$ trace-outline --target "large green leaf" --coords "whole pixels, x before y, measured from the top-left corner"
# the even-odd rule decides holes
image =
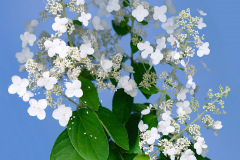
[[[69,136],[72,143],[74,147],[83,158],[87,160],[106,160],[108,156],[109,152],[109,150],[108,141],[104,131],[95,113],[89,109],[84,108],[74,112],[72,117],[67,126]]]
[[[73,145],[72,145],[68,135],[67,129],[65,129],[58,137],[54,144],[54,145],[51,152],[50,159],[51,160],[84,160],[78,153],[74,148]]]
[[[114,21],[112,21],[112,24],[113,28],[118,35],[123,36],[129,33],[131,28],[129,25],[125,25],[124,27],[121,27],[121,24]]]
[[[132,65],[134,69],[135,73],[132,75],[134,75],[134,79],[138,85],[140,84],[143,79],[142,78],[143,76],[150,67],[150,65],[141,63],[133,63]],[[142,87],[138,89],[140,89],[140,90],[147,99],[149,99],[152,94],[155,94],[159,92],[157,88],[154,86],[152,86],[148,89]],[[150,70],[150,72],[155,72],[155,69],[152,67]]]
[[[147,109],[148,106],[144,104],[135,103],[134,105],[133,103],[133,107],[134,111],[140,112],[145,109]]]
[[[118,117],[121,121],[121,122],[125,123],[128,119],[132,111],[133,105],[133,97],[132,97],[129,95],[125,93],[123,89],[118,89],[115,93],[113,98],[112,109],[112,110],[116,117]]]
[[[120,151],[120,147],[119,149],[118,146],[112,141],[110,141],[109,144],[109,156],[107,160],[125,160],[125,159]]]
[[[109,109],[102,107],[101,106],[97,113],[99,118],[102,123],[102,124],[110,137],[113,139],[116,144],[124,149],[128,150],[129,148],[128,135],[127,131],[125,127],[115,116]]]
[[[157,117],[159,117],[155,114],[157,113],[153,111],[150,111],[152,112],[146,115],[143,115],[142,119],[145,125],[146,123],[149,127],[148,126],[149,131],[152,127],[157,127],[158,125],[158,121]]]
[[[135,156],[133,160],[149,160],[151,158],[147,155],[137,155],[136,158]]]
[[[99,99],[97,90],[93,83],[88,79],[84,78],[79,78],[79,80],[80,80],[82,84],[81,88],[83,91],[83,95],[80,99],[84,105],[86,105],[88,107],[97,111],[99,108]]]
[[[139,138],[138,125],[141,118],[141,115],[137,113],[135,113],[131,115],[125,126],[126,126],[126,128],[128,132],[129,142],[129,146],[130,150],[124,152],[127,153],[136,153],[140,154],[141,152],[141,148],[140,150],[139,143],[140,139]]]

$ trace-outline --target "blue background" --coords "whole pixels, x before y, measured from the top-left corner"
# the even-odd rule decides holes
[[[208,27],[204,30],[206,41],[210,42],[210,46],[211,52],[209,56],[205,56],[200,59],[206,63],[212,72],[208,72],[201,64],[199,60],[195,58],[192,62],[197,66],[198,70],[197,74],[194,78],[197,84],[201,86],[201,90],[197,97],[202,104],[209,87],[218,92],[218,87],[221,83],[224,86],[228,85],[232,88],[225,106],[228,115],[221,115],[215,119],[223,122],[223,128],[220,132],[218,137],[214,136],[212,131],[207,131],[203,128],[203,134],[209,147],[208,157],[214,160],[239,160],[239,140],[240,124],[239,117],[240,113],[239,100],[239,80],[240,76],[239,63],[240,56],[239,53],[240,20],[239,9],[240,3],[236,0],[173,0],[178,12],[189,7],[196,16],[197,14],[197,8],[205,11],[209,15],[203,19],[207,23]],[[38,13],[45,8],[44,1],[34,0],[10,0],[4,1],[2,0],[0,13],[1,17],[0,28],[1,35],[0,52],[1,56],[0,63],[0,73],[1,71],[0,85],[0,159],[7,160],[45,160],[49,159],[50,152],[55,140],[64,128],[59,125],[57,121],[51,117],[52,109],[47,109],[47,116],[45,120],[41,121],[34,117],[30,117],[27,112],[29,104],[24,102],[15,95],[9,95],[7,91],[8,87],[11,83],[11,76],[16,74],[22,77],[27,75],[18,73],[19,64],[15,57],[15,53],[21,51],[21,42],[19,35],[23,33],[25,29],[25,22],[30,19],[39,18]],[[110,92],[101,92],[101,98],[105,106],[110,107],[111,103],[106,97]],[[161,5],[163,0],[155,0],[150,4]],[[44,27],[42,25],[38,28],[38,32],[43,29],[51,26],[46,24]],[[144,102],[141,95],[135,102]],[[154,103],[156,96],[149,100]],[[152,31],[157,33],[157,30]]]

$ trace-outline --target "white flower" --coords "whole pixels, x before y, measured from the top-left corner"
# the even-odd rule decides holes
[[[105,72],[108,72],[106,73],[110,72],[113,65],[113,62],[110,60],[104,58],[105,55],[103,54],[101,57],[101,61],[100,62],[101,66]]]
[[[146,16],[147,17],[149,15],[149,11],[146,9],[144,9],[143,5],[138,5],[132,12],[132,16],[136,18],[138,20],[136,21],[142,22]]]
[[[142,116],[143,115],[146,115],[150,113],[151,108],[153,107],[151,103],[147,108],[141,111]]]
[[[111,30],[112,26],[111,28],[111,25],[108,24],[106,19],[102,19],[101,22],[100,22],[104,29],[105,30]]]
[[[27,111],[28,112],[30,116],[37,116],[39,120],[41,120],[45,119],[46,115],[46,113],[44,109],[47,107],[47,101],[46,99],[42,99],[38,101],[34,100],[36,99],[31,99],[29,102],[30,106]]]
[[[160,50],[160,51],[165,48],[166,48],[166,38],[165,37],[161,37],[161,38],[156,40],[157,46],[156,48]]]
[[[100,30],[104,30],[104,27],[102,26],[100,18],[97,16],[95,16],[92,21],[93,26],[97,31]]]
[[[195,89],[196,87],[196,85],[194,81],[193,83],[193,79],[191,75],[188,75],[188,81],[186,85],[186,88],[190,89],[189,88]]]
[[[164,121],[171,121],[172,117],[170,116],[171,112],[170,111],[166,111],[162,114],[161,115],[160,119]]]
[[[65,107],[65,105],[59,105],[57,109],[54,110],[52,115],[54,119],[55,118],[57,120],[59,120],[59,124],[64,127],[67,125],[69,120],[72,115],[72,109],[69,107]]]
[[[185,101],[183,102],[177,102],[176,104],[177,108],[178,106],[177,113],[179,116],[182,115],[190,114],[192,111],[192,109],[188,106],[190,106],[190,102],[189,101]]]
[[[167,40],[171,45],[172,47],[174,45],[177,40],[171,33],[170,37],[167,38]]]
[[[156,65],[159,63],[161,63],[159,62],[163,59],[163,55],[158,48],[157,50],[156,48],[155,52],[151,53],[150,57],[153,64]]]
[[[202,44],[199,48],[197,52],[197,54],[200,58],[201,57],[204,55],[208,55],[210,53],[209,44],[210,43],[206,42]]]
[[[207,152],[208,152],[208,146],[206,145],[203,137],[200,137],[196,140],[198,141],[194,144],[194,148],[195,148],[198,155],[203,155],[201,156],[205,157]]]
[[[26,33],[20,35],[20,39],[22,40],[22,48],[25,48],[27,45],[28,43],[30,46],[34,46],[33,45],[36,40],[36,36],[35,35],[28,32],[24,32]]]
[[[180,159],[181,160],[197,160],[195,156],[193,151],[189,149],[188,149],[182,153]]]
[[[86,14],[85,12],[82,12],[80,18],[79,16],[78,20],[83,23],[84,26],[88,26],[89,21],[91,18],[91,14],[89,13]]]
[[[170,19],[169,17],[165,23],[161,23],[163,24],[161,25],[164,30],[166,30],[167,33],[170,34],[174,33],[174,30],[178,28],[178,26],[176,22],[176,17],[170,17]]]
[[[107,6],[106,5],[106,9],[110,14],[112,11],[116,11],[120,10],[119,0],[109,0]]]
[[[135,81],[128,76],[123,76],[125,77],[121,77],[119,80],[118,84],[119,88],[123,88],[126,93],[133,97],[137,96],[137,85]]]
[[[218,130],[219,130],[223,127],[221,123],[221,121],[215,121],[213,125],[213,127],[214,135],[217,136],[218,134]]]
[[[71,83],[72,82],[67,82],[65,83],[66,87],[67,88],[65,92],[66,96],[68,96],[70,98],[74,96],[78,98],[79,98],[83,96],[83,92],[81,88],[81,81],[77,80],[75,80]]]
[[[160,7],[156,6],[154,7],[154,11],[153,18],[154,20],[158,20],[162,22],[166,22],[167,18],[165,14],[167,11],[167,6],[164,5]]]
[[[52,26],[52,29],[55,31],[57,31],[61,33],[65,33],[67,30],[68,19],[66,18],[61,18],[57,17],[55,18],[55,22]]]
[[[81,3],[81,5],[85,4],[85,0],[77,0],[76,3],[76,5],[80,5]]]
[[[16,53],[16,58],[17,58],[19,63],[26,63],[30,58],[31,60],[34,55],[34,53],[29,51],[31,50],[27,47],[25,48],[23,48],[21,53],[19,52],[20,53]]]
[[[179,60],[180,56],[180,53],[175,50],[176,51],[171,51],[171,55],[174,60]]]
[[[49,71],[47,71],[43,73],[43,77],[39,78],[37,82],[37,85],[40,87],[44,87],[48,90],[54,89],[53,88],[56,83],[57,83],[57,79],[54,77],[50,77],[49,73],[50,75]]]
[[[46,40],[44,43],[45,49],[49,51],[48,52],[49,57],[51,57],[55,56],[56,53],[59,54],[60,58],[65,58],[67,55],[69,50],[69,46],[67,46],[65,42],[63,40],[57,39],[52,40],[54,41]]]
[[[176,8],[175,7],[172,2],[172,0],[166,0],[165,3],[165,4],[167,7],[167,9],[168,13],[173,14],[177,14]]]
[[[198,9],[199,14],[203,16],[207,16],[207,13],[203,12],[205,11],[199,10]]]
[[[175,160],[175,155],[177,154],[177,150],[175,148],[171,148],[166,151],[169,156],[170,156],[171,160]]]
[[[207,26],[203,21],[203,18],[200,18],[198,22],[198,26],[197,24],[198,29],[200,29],[200,30]]]
[[[182,59],[180,62],[181,65],[185,68],[186,68],[186,64],[184,60]]]
[[[34,34],[35,32],[35,28],[39,25],[39,21],[37,20],[28,20],[26,23],[25,32],[30,32],[28,33]]]
[[[163,135],[169,135],[167,134],[172,133],[176,130],[175,129],[172,125],[171,127],[171,121],[169,120],[167,121],[160,121],[158,124],[158,130],[160,133],[161,131]]]
[[[122,66],[126,73],[135,73],[132,66],[129,66],[123,63],[122,62]]]
[[[98,14],[100,16],[105,16],[109,17],[111,15],[106,9],[107,5],[107,1],[99,1],[97,2],[99,7]]]
[[[147,58],[147,56],[153,52],[153,48],[154,47],[150,46],[150,42],[148,41],[147,41],[143,43],[142,42],[138,43],[137,46],[140,51],[142,51],[141,54],[142,58],[145,58],[143,59]]]
[[[27,101],[31,100],[29,99],[35,95],[30,91],[26,91],[26,92],[22,97],[22,98],[24,102],[29,102]]]
[[[186,94],[188,91],[188,89],[184,88],[185,89],[181,89],[179,93],[178,92],[177,97],[178,101],[182,100],[183,102],[186,98]]]
[[[154,144],[155,140],[160,138],[160,134],[158,134],[158,132],[157,128],[153,127],[152,126],[151,130],[147,130],[146,133],[148,136],[148,138],[146,140],[149,145],[150,145]]]
[[[140,131],[140,132],[144,132],[148,129],[148,125],[143,123],[143,121],[141,120],[138,125],[138,127]]]
[[[11,94],[16,94],[16,93],[21,97],[26,93],[27,89],[26,89],[29,84],[29,81],[26,79],[22,79],[18,76],[14,75],[16,76],[12,76],[12,83],[14,83],[10,85],[8,89],[8,92]]]
[[[82,44],[80,47],[80,57],[82,58],[86,58],[88,54],[89,55],[92,55],[94,53],[94,49],[92,47],[90,42],[89,42]]]

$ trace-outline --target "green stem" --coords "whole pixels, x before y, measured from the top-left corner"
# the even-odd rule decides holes
[[[66,19],[65,5],[64,0],[62,0],[63,11],[63,15]],[[69,33],[67,32],[68,37],[70,46],[73,47],[73,44]]]
[[[75,104],[77,107],[82,107],[80,105],[75,102],[71,99],[69,98],[64,94],[60,92],[60,94],[71,102]]]

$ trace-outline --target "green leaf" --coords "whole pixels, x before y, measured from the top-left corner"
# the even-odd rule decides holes
[[[149,131],[152,127],[157,127],[158,125],[158,121],[157,117],[156,112],[152,112],[146,115],[143,115],[142,119],[145,125],[146,123],[149,127],[148,126]]]
[[[129,17],[124,17],[124,21],[123,19],[120,23],[120,26],[123,28],[124,27],[128,24],[129,20]]]
[[[81,71],[81,72],[78,78],[85,78],[90,80],[94,80],[93,76],[94,78],[94,76],[90,74],[90,71],[89,71],[85,68],[84,67]]]
[[[130,150],[129,151],[125,151],[125,153],[136,153],[140,154],[141,152],[141,148],[140,150],[139,143],[140,139],[139,138],[138,125],[141,118],[141,115],[137,113],[135,113],[131,115],[125,126],[126,126],[126,128],[128,132],[129,142],[129,146]]]
[[[139,22],[143,25],[147,25],[149,23],[147,21],[146,21]]]
[[[102,107],[101,106],[97,113],[99,118],[102,123],[103,126],[107,132],[109,136],[113,139],[116,144],[124,149],[128,150],[129,148],[128,135],[127,131],[125,127],[115,116],[109,109]]]
[[[137,45],[134,45],[133,41],[132,43],[132,39],[130,43],[131,50],[133,54],[137,52],[138,51],[140,50],[138,49]],[[142,41],[142,37],[138,36],[139,35],[134,35],[137,36],[138,40],[138,42],[141,42]]]
[[[78,153],[74,148],[73,145],[72,145],[68,135],[67,129],[65,129],[58,137],[54,144],[54,145],[51,152],[50,159],[51,160],[84,160]]]
[[[123,6],[125,7],[129,6],[130,3],[129,0],[123,0]]]
[[[138,155],[132,160],[149,160],[151,158],[147,155]]]
[[[171,99],[169,95],[167,93],[166,95],[166,101],[170,100]]]
[[[147,109],[147,105],[143,104],[140,104],[137,103],[133,104],[133,110],[139,112],[140,112],[145,109]]]
[[[132,97],[126,93],[125,93],[123,89],[118,89],[115,93],[113,97],[112,110],[116,117],[118,117],[121,122],[124,123],[127,121],[132,111],[133,105],[133,97]]]
[[[128,25],[127,25],[123,27],[122,28],[120,24],[115,22],[116,21],[112,21],[112,24],[113,28],[118,35],[122,36],[128,34],[130,29],[132,28]]]
[[[109,149],[110,153],[109,151],[109,156],[107,160],[125,160],[125,159],[120,151],[120,150],[116,144],[112,141],[110,141],[109,144]]]
[[[116,87],[118,83],[117,83],[116,79],[110,78],[111,83]]]
[[[73,20],[73,24],[76,25],[82,26],[82,23],[78,20]]]
[[[99,99],[97,90],[93,83],[88,79],[83,78],[79,78],[79,80],[80,80],[82,84],[81,88],[83,91],[83,95],[80,99],[86,106],[97,111],[99,108]]]
[[[108,141],[104,131],[95,113],[89,109],[84,108],[74,112],[72,117],[67,126],[68,134],[72,143],[74,147],[77,151],[84,159],[91,160],[106,160],[108,156],[109,152],[109,150]]]
[[[137,63],[133,63],[132,65],[134,69],[135,73],[133,73],[134,77],[134,79],[138,85],[140,84],[143,79],[142,78],[145,73],[149,70],[150,66],[149,64]],[[147,99],[149,99],[152,94],[155,94],[159,92],[157,88],[155,86],[151,86],[149,89],[149,90],[145,88],[142,87],[138,89],[140,89],[140,90]],[[155,69],[152,67],[150,70],[150,72],[152,72],[156,73]]]

